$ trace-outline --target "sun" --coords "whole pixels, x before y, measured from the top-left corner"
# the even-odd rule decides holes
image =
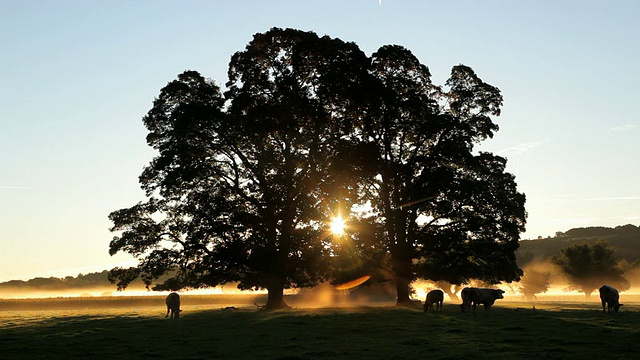
[[[334,235],[341,235],[343,234],[346,227],[344,220],[339,216],[337,216],[332,219],[329,225],[331,233]]]

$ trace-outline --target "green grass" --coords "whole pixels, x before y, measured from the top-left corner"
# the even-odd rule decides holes
[[[139,307],[111,309],[24,311],[0,311],[0,359],[122,359],[135,358],[180,359],[494,359],[586,359],[601,355],[608,359],[635,359],[640,357],[640,306],[628,303],[619,314],[602,314],[596,302],[585,304],[556,302],[536,303],[536,310],[521,303],[504,301],[493,307],[491,316],[486,317],[480,308],[476,317],[461,314],[458,305],[446,304],[442,313],[424,313],[420,310],[376,307],[311,309],[297,309],[267,313],[246,307],[233,311],[222,311],[219,306],[183,306],[183,316],[178,319],[165,319],[163,307]]]

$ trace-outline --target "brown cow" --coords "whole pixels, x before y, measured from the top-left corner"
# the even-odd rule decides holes
[[[444,292],[441,290],[432,290],[428,292],[426,297],[425,302],[423,306],[425,312],[441,311],[444,297]],[[436,305],[434,310],[434,304]]]
[[[169,317],[170,314],[172,318],[179,318],[180,312],[183,310],[180,310],[180,298],[178,294],[174,292],[172,292],[166,297],[167,313],[165,317],[165,318]]]
[[[619,294],[618,290],[612,287],[607,285],[603,285],[603,286],[599,288],[599,292],[601,300],[602,305],[603,313],[606,313],[605,308],[605,304],[607,305],[607,309],[610,314],[612,308],[614,312],[618,312],[620,307],[624,305],[619,303]]]

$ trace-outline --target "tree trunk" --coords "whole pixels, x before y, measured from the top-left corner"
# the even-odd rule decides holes
[[[450,285],[449,287],[444,287],[443,290],[450,298],[452,302],[456,302],[460,301],[460,300],[455,291],[456,290],[451,290],[451,289]]]
[[[411,262],[401,261],[396,261],[396,266],[394,266],[394,281],[396,285],[396,306],[409,307],[420,306],[421,303],[411,300],[410,296],[411,270]]]
[[[450,298],[452,302],[456,302],[460,301],[459,297],[458,297],[457,293],[461,288],[461,286],[452,284],[447,281],[440,280],[435,282],[436,286],[437,286],[445,292]]]
[[[419,303],[415,302],[410,299],[410,284],[412,280],[412,259],[407,248],[398,246],[394,249],[395,253],[392,252],[392,268],[394,279],[396,286],[397,297],[396,306],[401,306],[410,307],[420,305]]]
[[[282,284],[267,286],[268,294],[267,302],[263,309],[267,311],[277,310],[282,309],[287,309],[291,308],[289,307],[284,300],[284,287]]]
[[[417,305],[410,299],[410,281],[403,277],[395,275],[395,280],[397,296],[396,306],[403,306],[405,307]]]

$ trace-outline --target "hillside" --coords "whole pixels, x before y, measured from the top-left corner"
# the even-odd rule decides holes
[[[63,278],[51,277],[38,277],[30,279],[26,281],[20,280],[13,280],[0,283],[0,298],[10,298],[19,297],[30,294],[34,294],[38,296],[49,294],[75,293],[77,295],[85,293],[98,291],[107,294],[116,291],[116,286],[110,283],[108,279],[108,270],[103,270],[105,271],[78,275],[77,277],[69,276]],[[144,284],[139,281],[131,285],[130,290],[144,290]]]
[[[619,259],[623,259],[627,261],[631,264],[640,260],[640,227],[629,224],[628,225],[620,226],[614,228],[600,227],[593,227],[577,228],[571,229],[564,233],[560,232],[556,233],[556,237],[543,239],[531,240],[524,240],[520,242],[520,247],[516,254],[519,266],[524,267],[529,263],[535,261],[543,261],[548,260],[551,256],[559,254],[562,249],[576,243],[585,243],[592,244],[599,240],[605,240],[610,245],[616,248],[615,256]]]

